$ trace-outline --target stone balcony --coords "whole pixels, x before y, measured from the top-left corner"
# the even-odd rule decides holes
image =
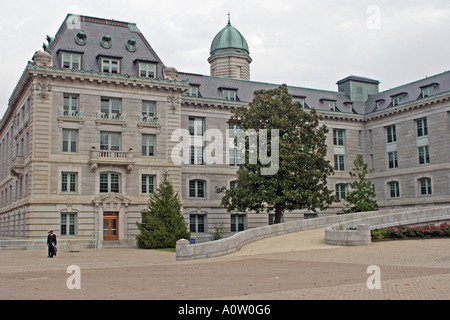
[[[100,113],[97,113],[97,121],[119,122],[121,123],[126,121],[126,115],[121,113],[102,112],[98,112]]]
[[[132,170],[135,162],[133,158],[132,149],[128,151],[108,150],[100,150],[92,149],[90,152],[90,158],[89,162],[92,171],[95,171],[99,165],[110,165],[125,166],[128,173]]]
[[[138,119],[138,127],[160,127],[160,120],[158,117],[154,116],[141,115]]]
[[[68,120],[77,120],[75,121],[83,120],[83,116],[82,112],[75,110],[59,110],[58,117],[59,119]]]
[[[11,175],[16,176],[18,176],[23,175],[23,171],[25,166],[25,160],[23,155],[17,155],[13,160],[12,167],[11,165],[10,171]]]

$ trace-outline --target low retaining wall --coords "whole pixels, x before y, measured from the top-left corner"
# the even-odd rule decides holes
[[[402,225],[412,225],[428,223],[433,223],[438,224],[446,222],[450,222],[450,207],[439,207],[437,208],[409,209],[410,210],[403,209],[399,212],[394,212],[377,215],[359,216],[353,220],[341,223],[336,223],[325,228],[325,243],[333,245],[352,246],[371,245],[371,230]]]
[[[245,245],[252,242],[266,238],[284,234],[314,229],[325,228],[325,241],[329,244],[350,246],[353,245],[370,245],[371,242],[370,231],[377,228],[407,224],[409,225],[432,222],[438,223],[450,221],[450,207],[435,207],[437,208],[407,209],[396,209],[340,215],[288,222],[246,230],[235,234],[227,238],[209,242],[197,244],[189,244],[189,240],[183,239],[179,240],[176,245],[176,260],[190,260],[221,256],[235,252]],[[348,228],[356,228],[356,230],[348,230]]]
[[[314,229],[325,228],[334,224],[345,224],[350,226],[351,221],[358,220],[364,218],[368,218],[388,215],[396,213],[404,213],[406,209],[393,209],[388,210],[329,216],[303,220],[294,221],[273,225],[250,229],[238,233],[226,238],[209,242],[197,244],[189,244],[189,240],[183,239],[179,240],[176,245],[176,260],[190,260],[221,256],[232,253],[238,250],[243,246],[249,243],[266,238],[284,234]],[[352,238],[354,233],[350,233]],[[433,210],[431,209],[423,209],[426,210]]]

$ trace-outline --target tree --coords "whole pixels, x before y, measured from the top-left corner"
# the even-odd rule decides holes
[[[362,155],[357,155],[354,162],[354,166],[353,170],[349,174],[354,180],[350,185],[350,191],[347,195],[345,199],[347,203],[346,205],[347,209],[344,210],[344,213],[350,213],[370,211],[377,211],[379,207],[377,202],[375,199],[376,195],[375,188],[372,184],[368,179],[367,176],[370,172],[368,169],[368,165],[364,161]]]
[[[314,212],[318,209],[322,210],[330,206],[337,199],[327,187],[327,177],[334,173],[334,169],[325,158],[327,150],[326,139],[327,127],[318,123],[322,118],[313,110],[305,111],[298,102],[294,102],[285,85],[281,85],[278,89],[256,91],[253,101],[246,107],[239,108],[234,110],[230,123],[236,123],[245,133],[254,128],[260,142],[263,129],[267,129],[267,136],[271,135],[268,131],[278,130],[278,138],[272,138],[267,143],[267,154],[271,156],[278,151],[278,170],[272,174],[261,174],[261,170],[268,167],[263,160],[260,145],[257,153],[249,149],[250,139],[246,140],[245,151],[246,161],[240,165],[237,174],[236,187],[230,189],[222,188],[215,189],[220,193],[224,193],[221,203],[229,211],[241,212],[252,211],[258,213],[262,211],[275,212],[275,223],[279,223],[283,212],[301,209],[307,209]],[[249,158],[257,155],[258,162],[251,164]],[[278,150],[275,150],[276,142],[278,142]]]
[[[181,205],[179,197],[174,191],[173,187],[168,177],[168,173],[165,172],[161,183],[156,191],[150,194],[148,209],[142,212],[142,223],[137,223],[140,233],[137,237],[138,247],[147,249],[156,248],[174,248],[178,240],[183,238],[188,239],[191,237],[181,212]]]

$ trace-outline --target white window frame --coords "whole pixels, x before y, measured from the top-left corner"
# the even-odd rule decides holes
[[[155,78],[156,76],[156,63],[150,63],[140,62],[139,65],[139,77],[150,78]]]
[[[61,69],[68,69],[81,70],[81,65],[82,55],[80,54],[66,52],[62,52],[61,61]],[[65,67],[65,65],[67,62],[69,66]],[[78,67],[74,67],[75,64],[78,64]]]
[[[105,73],[120,74],[120,70],[121,64],[119,59],[109,58],[101,58],[101,72]]]
[[[62,152],[69,153],[77,153],[78,151],[78,129],[73,129],[63,128],[62,131]]]
[[[76,172],[61,172],[61,193],[77,193],[78,191],[78,173]]]
[[[146,174],[142,174],[141,177],[141,194],[148,194],[153,193],[156,189],[156,175]]]
[[[156,135],[154,134],[142,134],[142,144],[141,146],[142,156],[155,156],[156,154]]]

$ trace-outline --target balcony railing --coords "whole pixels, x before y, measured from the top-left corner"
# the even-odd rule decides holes
[[[122,165],[127,167],[127,171],[131,171],[135,162],[133,158],[132,150],[127,151],[109,150],[97,150],[93,149],[90,153],[90,161],[91,169],[94,170],[100,165]]]
[[[160,121],[158,117],[152,116],[142,115],[140,116],[139,117],[139,124],[147,124],[156,125],[160,125]]]
[[[126,115],[121,113],[111,113],[99,112],[101,113],[97,113],[97,120],[101,120],[100,121],[104,120],[108,121],[125,122],[126,120]]]
[[[77,120],[81,120],[83,119],[83,115],[82,112],[75,110],[59,110],[59,118],[73,119]]]

